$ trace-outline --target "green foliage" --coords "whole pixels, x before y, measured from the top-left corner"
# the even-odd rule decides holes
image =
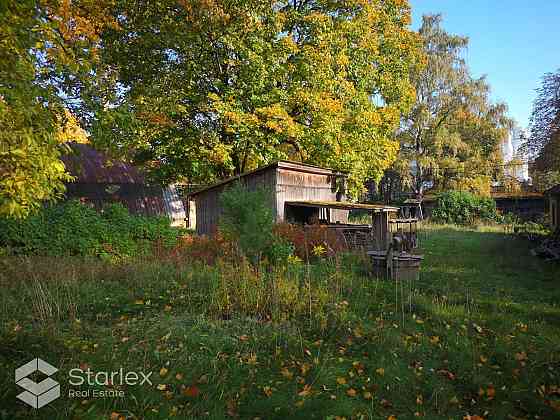
[[[480,222],[487,222],[496,221],[498,217],[496,210],[496,203],[492,198],[479,196],[467,192],[453,191],[448,191],[438,195],[436,207],[432,213],[432,217],[435,222],[448,224],[471,225]]]
[[[502,103],[495,104],[490,101],[490,87],[484,78],[473,79],[464,57],[468,42],[467,38],[447,33],[443,28],[441,15],[424,16],[419,33],[422,38],[427,59],[427,66],[411,76],[417,95],[412,111],[404,118],[399,136],[401,145],[400,154],[392,168],[399,174],[403,184],[418,194],[422,194],[426,185],[431,184],[440,191],[457,189],[480,193],[488,193],[497,164],[501,163],[500,147],[513,122],[506,115],[507,107]]]
[[[292,244],[274,235],[273,228],[275,223],[271,208],[272,196],[270,192],[260,188],[250,192],[242,183],[236,183],[230,188],[223,192],[220,197],[222,210],[219,229],[226,239],[236,244],[241,252],[253,262],[258,263],[264,256],[271,262],[285,261],[293,251]]]
[[[100,64],[111,75],[100,82],[116,81],[120,84],[112,89],[100,86],[100,94],[90,108],[97,116],[90,129],[96,141],[127,155],[132,148],[138,161],[157,161],[156,174],[165,179],[185,177],[206,182],[212,178],[221,178],[248,170],[277,159],[288,158],[350,171],[349,191],[354,194],[361,189],[365,178],[378,178],[397,156],[398,144],[393,138],[402,112],[408,111],[414,99],[414,91],[408,75],[420,62],[421,51],[418,37],[410,28],[410,9],[407,1],[397,0],[356,1],[352,0],[299,2],[247,0],[238,1],[164,0],[138,8],[134,0],[117,1],[120,29],[105,31]],[[108,102],[119,106],[106,107]]]
[[[75,201],[69,201],[60,204],[46,207],[24,219],[0,218],[0,247],[4,247],[12,254],[59,256],[67,255],[94,256],[116,260],[148,253],[153,242],[158,241],[168,247],[174,245],[180,230],[172,228],[166,218],[137,216],[130,215],[125,207],[120,204],[108,205],[103,212],[99,213],[92,208]]]
[[[189,262],[178,264],[152,259],[116,266],[81,258],[0,258],[0,367],[10,374],[0,375],[2,394],[0,418],[14,420],[34,418],[52,420],[125,418],[162,419],[229,418],[304,419],[363,418],[385,420],[392,416],[401,419],[527,418],[556,419],[559,376],[557,351],[559,302],[558,265],[531,257],[527,242],[496,231],[433,227],[426,237],[422,276],[409,287],[354,272],[350,262],[336,261],[268,271],[227,264],[210,267]],[[72,399],[63,397],[34,412],[15,397],[21,390],[13,384],[13,370],[36,357],[42,357],[60,370],[53,379],[63,382],[71,369],[90,366],[97,372],[118,370],[152,372],[153,386],[130,386],[117,402],[102,398]],[[111,386],[94,389],[113,391]],[[353,260],[360,268],[365,262]]]
[[[534,184],[541,190],[545,190],[560,182],[560,68],[554,72],[548,73],[543,77],[541,86],[537,90],[537,97],[534,101],[529,130],[530,134],[525,142],[524,147],[530,158],[535,159],[531,167],[531,176]]]
[[[0,11],[0,216],[23,217],[39,207],[42,201],[58,198],[69,178],[60,159],[61,143],[70,139],[75,140],[78,132],[64,129],[69,119],[75,122],[65,108],[62,95],[75,104],[75,88],[82,76],[91,76],[89,65],[96,49],[91,43],[97,41],[97,32],[112,21],[105,8],[110,1],[101,0],[93,2],[86,0],[63,2],[56,0],[1,1]]]

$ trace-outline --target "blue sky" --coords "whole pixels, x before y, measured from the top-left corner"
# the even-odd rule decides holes
[[[560,0],[410,0],[413,17],[413,29],[420,27],[422,14],[443,13],[443,26],[448,32],[468,36],[470,41],[467,57],[468,63],[474,76],[486,75],[492,89],[492,96],[495,101],[505,102],[509,108],[509,114],[523,127],[527,127],[536,90],[544,73],[555,71],[560,67]]]

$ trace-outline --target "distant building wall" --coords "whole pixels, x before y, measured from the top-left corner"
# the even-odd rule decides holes
[[[537,193],[524,193],[519,195],[504,193],[493,193],[491,197],[495,200],[497,210],[502,214],[512,213],[525,220],[535,220],[544,215],[546,210],[546,200],[543,194]],[[422,202],[422,206],[425,217],[430,217],[437,204],[437,198],[432,195],[424,198]]]
[[[502,214],[506,214],[511,213],[525,220],[535,220],[544,215],[546,210],[545,200],[544,196],[536,197],[519,197],[511,196],[513,197],[501,198],[495,198],[497,210]]]
[[[74,181],[66,183],[66,199],[77,199],[99,210],[111,203],[121,203],[133,214],[152,216],[168,216],[174,225],[184,225],[185,213],[183,205],[175,186],[163,187],[159,185],[148,183],[142,171],[138,168],[120,160],[114,159],[86,144],[70,143],[72,153],[61,156],[68,172],[74,177]]]
[[[545,192],[549,200],[549,208],[548,206],[549,211],[551,226],[552,230],[555,231],[560,230],[560,185],[558,185]]]
[[[551,196],[549,202],[549,210],[552,230],[558,230],[560,227],[560,194],[555,196]]]

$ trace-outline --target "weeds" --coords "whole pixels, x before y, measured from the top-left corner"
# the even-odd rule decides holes
[[[58,419],[67,418],[163,419],[172,418],[336,418],[469,418],[553,418],[558,412],[558,347],[558,267],[537,261],[528,255],[526,243],[498,231],[430,227],[422,232],[425,257],[420,279],[413,283],[398,284],[367,277],[363,256],[340,254],[338,258],[310,255],[309,263],[298,258],[283,266],[258,266],[221,255],[210,266],[200,260],[147,258],[115,266],[95,259],[59,258],[26,258],[0,258],[0,365],[7,373],[34,357],[43,357],[60,369],[56,378],[67,390],[69,369],[87,365],[96,370],[124,369],[153,371],[154,386],[128,387],[124,399],[61,398],[33,414],[38,418]],[[15,398],[17,391],[11,374],[0,377],[0,418],[29,418],[31,411]]]

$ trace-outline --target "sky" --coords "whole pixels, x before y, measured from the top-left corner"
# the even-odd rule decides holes
[[[504,102],[508,105],[510,117],[514,118],[521,127],[527,128],[532,108],[532,103],[536,95],[535,89],[539,87],[544,74],[560,69],[560,0],[410,0],[413,18],[413,29],[419,29],[423,14],[439,13],[443,14],[443,26],[448,32],[469,37],[469,46],[467,54],[467,61],[474,77],[485,75],[492,89],[492,100]]]

